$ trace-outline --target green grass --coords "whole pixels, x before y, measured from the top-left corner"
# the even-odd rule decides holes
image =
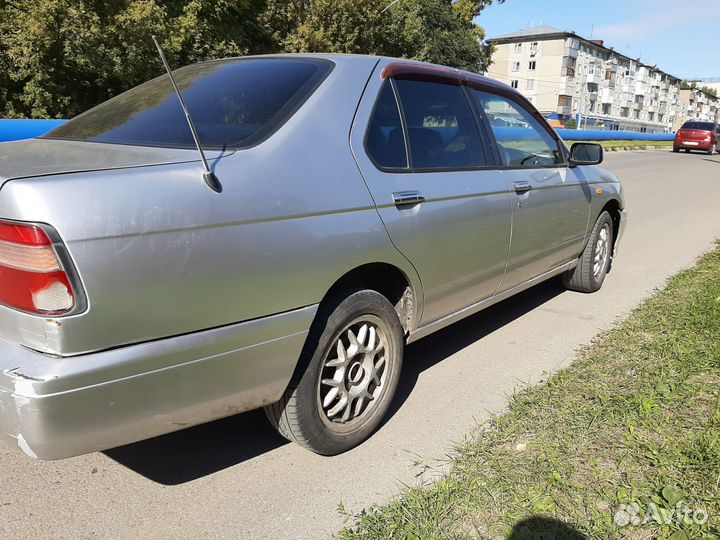
[[[612,140],[610,141],[565,141],[568,146],[575,142],[591,142],[601,144],[605,150],[620,150],[647,149],[648,147],[660,149],[665,148],[671,148],[673,144],[673,141],[638,141],[616,140]]]
[[[702,258],[695,267],[672,278],[666,288],[637,308],[628,319],[581,351],[571,366],[549,378],[546,384],[524,390],[512,398],[508,410],[481,427],[457,448],[451,471],[433,486],[408,489],[401,496],[382,506],[373,507],[358,514],[347,514],[350,525],[338,534],[342,539],[392,538],[442,539],[447,538],[600,538],[720,538],[720,247]],[[679,499],[690,509],[702,509],[709,518],[703,523],[669,518]],[[613,518],[623,504],[641,508],[634,524],[619,526]],[[649,510],[660,522],[639,523]]]

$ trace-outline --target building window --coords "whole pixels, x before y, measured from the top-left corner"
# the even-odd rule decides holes
[[[528,70],[533,71],[536,69],[536,61],[532,60],[534,61],[529,61],[528,68]]]
[[[513,47],[513,51],[514,53],[518,53],[522,52],[522,43],[515,43]]]
[[[518,72],[520,69],[520,62],[513,62],[512,65],[512,71],[514,72]]]
[[[529,90],[533,90],[535,86],[535,81],[532,79],[528,79],[526,82],[526,89]]]
[[[537,53],[539,48],[539,42],[532,42],[530,45],[530,54],[534,54],[533,55]]]
[[[510,82],[512,88],[517,89],[518,87],[518,80],[512,80],[511,83]]]

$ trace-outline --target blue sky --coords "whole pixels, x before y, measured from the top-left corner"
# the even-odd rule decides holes
[[[589,0],[506,0],[505,4],[494,4],[484,10],[475,21],[486,30],[488,38],[542,24],[576,32],[584,38],[604,39],[606,46],[611,46],[621,53],[634,58],[640,57],[644,63],[657,64],[660,69],[681,78],[702,77],[720,77],[720,0]]]

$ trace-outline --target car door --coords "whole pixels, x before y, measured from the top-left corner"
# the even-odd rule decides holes
[[[400,64],[400,69],[381,64],[368,84],[351,133],[352,147],[383,222],[395,246],[416,267],[423,286],[424,306],[420,321],[421,325],[441,318],[492,295],[500,284],[505,268],[510,240],[511,215],[509,190],[501,173],[491,167],[490,150],[459,78],[438,76],[430,67],[413,64]]]
[[[494,137],[496,157],[501,164],[511,190],[512,210],[512,236],[507,268],[499,293],[552,270],[576,258],[582,249],[587,229],[590,210],[590,193],[587,182],[581,171],[569,167],[564,150],[557,136],[546,124],[528,102],[511,94],[503,95],[489,90],[471,89],[470,93]]]

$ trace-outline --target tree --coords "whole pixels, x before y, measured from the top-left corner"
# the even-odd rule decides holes
[[[169,60],[177,66],[210,58],[257,53],[272,49],[272,40],[258,20],[264,4],[253,0],[192,0],[188,1],[132,0],[7,0],[0,14],[0,66],[4,67],[6,95],[5,114],[9,116],[52,117],[60,118],[73,116],[127,89],[162,73],[162,67],[151,39],[153,33],[161,38]]]
[[[564,128],[572,130],[577,129],[577,123],[575,119],[573,118],[569,118],[565,123]]]
[[[490,61],[491,47],[483,42],[485,32],[472,21],[491,0],[290,0],[58,0],[0,0],[0,115],[25,117],[70,117],[163,72],[150,36],[158,34],[173,67],[219,57],[278,52],[338,52],[386,55],[418,59],[476,71],[482,71]]]
[[[481,72],[488,65],[492,48],[482,42],[485,32],[472,21],[491,0],[421,0],[316,0],[311,2],[270,0],[265,16],[269,26],[276,29],[275,36],[283,50],[294,52],[310,52],[325,51],[384,55],[417,59]]]

